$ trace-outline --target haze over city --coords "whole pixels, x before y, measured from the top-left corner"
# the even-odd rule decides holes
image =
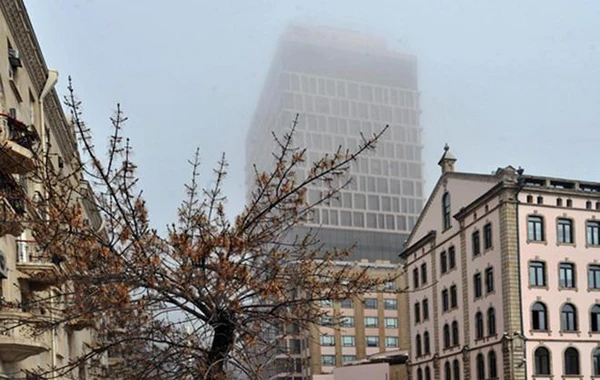
[[[229,216],[239,211],[243,204],[244,141],[278,38],[290,22],[332,26],[386,38],[389,48],[418,56],[426,187],[427,196],[437,178],[440,169],[435,165],[447,141],[458,158],[457,170],[488,173],[498,166],[522,165],[527,173],[593,180],[598,173],[593,166],[600,114],[596,103],[600,96],[600,48],[596,39],[600,32],[600,4],[596,1],[513,1],[491,2],[469,1],[233,1],[221,2],[193,1],[163,2],[159,1],[29,0],[25,1],[49,67],[58,68],[61,75],[57,90],[64,95],[68,76],[72,75],[78,95],[84,103],[85,117],[99,141],[107,140],[108,118],[119,101],[129,117],[127,132],[132,138],[144,190],[155,226],[160,227],[172,220],[190,170],[186,162],[198,145],[202,158],[202,184],[210,183],[211,169],[224,151],[230,164],[225,190],[229,198]]]

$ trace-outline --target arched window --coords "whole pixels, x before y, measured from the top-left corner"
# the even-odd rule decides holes
[[[423,372],[421,368],[418,368],[417,371],[417,379],[419,380],[423,380]]]
[[[595,304],[592,308],[590,314],[591,327],[591,331],[595,332],[599,332],[600,330],[600,305]]]
[[[425,367],[425,380],[431,380],[431,374],[429,366]]]
[[[443,194],[442,201],[443,225],[443,229],[445,230],[451,227],[451,210],[450,195],[447,191]]]
[[[460,365],[458,360],[456,358],[453,362],[453,375],[454,379],[452,380],[460,380]]]
[[[458,325],[457,321],[453,321],[452,324],[452,342],[453,346],[458,346],[459,344],[459,332]]]
[[[488,335],[494,335],[496,334],[495,315],[495,309],[492,307],[490,307],[487,312],[488,333]]]
[[[447,380],[452,380],[452,376],[450,363],[447,360],[444,365],[444,379]]]
[[[540,302],[536,302],[532,307],[531,311],[533,312],[531,316],[532,320],[532,330],[547,330],[547,317],[546,306]]]
[[[592,356],[593,368],[593,374],[596,375],[600,375],[600,348],[598,347],[593,350]]]
[[[477,355],[476,360],[477,380],[484,380],[485,378],[485,368],[484,357],[481,353]]]
[[[495,351],[491,350],[488,354],[488,364],[489,378],[493,379],[498,377],[497,374],[497,367],[496,356]]]
[[[430,340],[428,331],[426,331],[423,336],[424,342],[424,353],[425,355],[429,355],[430,353]]]
[[[444,348],[448,348],[450,345],[450,331],[448,323],[443,326],[443,344]]]
[[[418,334],[416,336],[416,356],[418,357],[422,356],[422,349],[421,336],[422,335]]]
[[[481,312],[477,312],[475,316],[476,335],[476,339],[482,339],[484,335],[484,329],[483,316]]]
[[[579,375],[580,373],[579,358],[579,354],[577,349],[570,347],[565,350],[564,355],[564,375]]]
[[[562,306],[561,313],[561,331],[577,331],[577,316],[575,306],[568,303]]]
[[[536,349],[534,354],[535,360],[534,367],[535,375],[550,375],[550,354],[548,349],[544,347],[540,347]]]

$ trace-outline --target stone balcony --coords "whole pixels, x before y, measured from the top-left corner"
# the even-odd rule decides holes
[[[33,321],[34,317],[31,313],[24,312],[19,309],[2,305],[0,308],[0,361],[9,363],[23,360],[31,356],[37,355],[50,349],[49,345],[46,338],[47,334],[36,334],[27,324],[27,322]]]
[[[35,241],[31,240],[17,240],[17,255],[18,259],[15,267],[23,274],[22,278],[26,278],[29,282],[30,289],[34,291],[39,291],[44,290],[51,286],[55,285],[58,281],[59,271],[58,262],[51,254],[43,251]]]
[[[39,141],[39,137],[34,129],[26,125],[10,115],[0,113],[0,168],[3,173],[22,174],[29,172],[34,169],[35,165],[34,158],[34,147]]]

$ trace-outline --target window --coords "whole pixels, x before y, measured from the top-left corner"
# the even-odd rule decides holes
[[[560,218],[557,221],[557,239],[558,243],[571,244],[573,243],[573,236],[572,219]]]
[[[460,380],[460,366],[459,361],[455,359],[453,362],[453,374],[454,380]]]
[[[600,332],[600,305],[597,304],[592,307],[590,314],[591,330],[593,332]]]
[[[532,330],[547,330],[547,317],[546,306],[540,302],[536,302],[532,307]]]
[[[423,320],[428,320],[429,318],[428,300],[429,299],[424,299],[422,302],[422,308],[423,316]]]
[[[460,344],[459,341],[459,332],[458,323],[457,321],[453,321],[452,324],[452,344],[453,346],[457,346]]]
[[[567,303],[562,307],[561,312],[561,331],[577,331],[577,318],[576,311],[575,307],[571,304]]]
[[[450,364],[447,360],[444,365],[444,380],[452,380],[451,376],[452,376]]]
[[[544,202],[543,203],[543,198],[542,196],[538,196],[536,202],[537,200],[537,204],[543,204]]]
[[[334,366],[335,364],[335,355],[322,355],[321,357],[321,361],[322,365],[327,366]]]
[[[600,289],[600,265],[590,265],[588,269],[588,285],[589,289]]]
[[[538,216],[528,216],[528,241],[544,241],[544,236],[543,219]]]
[[[444,312],[448,310],[449,308],[449,300],[448,289],[444,289],[442,292],[442,309]]]
[[[389,348],[392,347],[398,347],[399,343],[399,338],[397,337],[391,337],[387,336],[389,337],[385,337],[385,346]]]
[[[395,299],[391,299],[387,298],[383,300],[384,302],[384,309],[389,310],[397,310],[397,300]]]
[[[534,357],[534,371],[535,375],[550,375],[550,354],[548,349],[544,347],[540,347],[535,350]]]
[[[419,302],[418,302],[414,304],[414,315],[415,323],[419,323],[421,321],[420,306]]]
[[[481,312],[477,312],[475,316],[476,337],[476,339],[482,339],[484,335],[484,328],[483,315]]]
[[[342,355],[342,363],[346,363],[351,362],[356,360],[356,355]]]
[[[496,326],[495,313],[495,309],[492,307],[490,307],[487,312],[488,333],[489,336],[497,334],[496,333]]]
[[[442,251],[444,252],[441,252],[440,257],[441,273],[443,274],[447,272],[448,270],[447,255],[446,251]]]
[[[484,380],[485,378],[485,368],[484,357],[481,353],[477,355],[476,359],[477,379],[478,380]]]
[[[423,372],[421,368],[418,368],[417,371],[417,380],[423,380]]]
[[[447,348],[450,347],[450,328],[448,324],[444,324],[443,329],[443,348]]]
[[[556,200],[556,204],[558,207],[562,207],[562,198],[557,198]]]
[[[333,308],[332,301],[328,299],[326,300],[320,300],[319,302],[319,306],[322,308]]]
[[[378,303],[376,298],[365,298],[364,301],[364,308],[367,309],[377,309],[378,307]]]
[[[450,288],[450,305],[452,308],[456,308],[457,306],[457,289],[456,285],[452,285]]]
[[[579,360],[579,354],[577,349],[570,347],[565,350],[564,355],[564,375],[580,375]]]
[[[476,256],[480,254],[481,252],[480,240],[480,236],[479,231],[476,231],[472,233],[472,248],[473,256]]]
[[[320,324],[323,326],[332,326],[333,324],[333,318],[329,316],[324,316],[320,318]]]
[[[342,335],[341,338],[341,342],[342,346],[348,347],[352,347],[355,346],[355,336],[349,335]]]
[[[424,286],[427,282],[427,267],[425,263],[424,262],[421,266],[421,282]]]
[[[494,289],[494,284],[493,267],[488,267],[485,272],[486,282],[486,293],[489,293],[493,291]]]
[[[378,326],[378,318],[376,317],[365,317],[365,327],[368,328],[377,328]]]
[[[541,287],[546,286],[545,263],[540,261],[534,261],[529,263],[529,280],[530,286],[537,286]]]
[[[422,356],[422,349],[421,336],[422,335],[418,334],[416,336],[416,356],[418,357]]]
[[[570,263],[560,263],[559,268],[559,284],[561,288],[575,288],[575,271],[574,264]]]
[[[423,336],[424,344],[424,353],[425,355],[429,355],[430,353],[430,340],[429,333],[426,331]]]
[[[355,326],[355,322],[354,317],[349,316],[345,316],[340,318],[340,326],[343,327],[353,327]]]
[[[346,309],[350,309],[354,308],[354,303],[352,299],[346,299],[341,301],[341,308]]]
[[[379,337],[377,336],[366,336],[366,346],[369,347],[378,347],[379,345]]]
[[[321,335],[320,340],[321,347],[322,346],[333,346],[335,345],[334,336],[328,335]]]
[[[484,248],[485,250],[493,248],[492,247],[492,227],[491,223],[489,223],[484,226]]]
[[[395,317],[385,317],[384,320],[384,324],[385,328],[398,328],[398,319]]]
[[[448,250],[448,259],[449,269],[452,269],[456,267],[456,254],[454,246],[451,246]]]
[[[474,276],[474,297],[476,298],[480,298],[482,295],[482,282],[481,275],[480,273],[476,273]]]
[[[449,229],[451,226],[451,210],[450,195],[447,191],[443,194],[442,201],[443,226],[444,230]]]
[[[600,222],[593,221],[589,221],[586,223],[587,235],[587,244],[590,245],[596,245],[594,246],[600,245]]]
[[[415,289],[418,288],[419,288],[419,275],[418,268],[415,268],[413,271],[413,285]]]
[[[488,354],[488,364],[489,378],[494,379],[498,377],[497,374],[497,364],[495,351],[491,350]]]
[[[429,366],[425,367],[425,380],[431,380],[431,374]]]
[[[593,374],[597,376],[600,375],[600,348],[595,348],[592,354],[593,368]]]

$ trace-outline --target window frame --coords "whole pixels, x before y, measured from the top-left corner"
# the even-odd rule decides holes
[[[588,265],[588,290],[600,290],[600,265],[598,264],[592,264]]]
[[[483,296],[482,281],[482,277],[480,272],[473,274],[473,283],[474,299],[478,299],[482,297]]]
[[[546,262],[537,260],[535,261],[530,261],[528,266],[529,270],[529,287],[547,287],[546,272]],[[542,281],[540,285],[539,281],[539,270],[541,269]],[[533,268],[534,272],[531,272]],[[536,276],[532,276],[533,273]]]
[[[600,333],[600,304],[594,304],[590,309],[590,332],[595,333]]]
[[[575,263],[571,262],[559,262],[559,289],[577,289],[576,272],[576,268]]]
[[[596,220],[587,220],[586,223],[586,246],[596,247],[600,245],[600,222]]]
[[[473,257],[479,256],[481,253],[481,241],[480,234],[479,230],[477,230],[472,233],[471,238],[471,243],[472,253]]]
[[[367,328],[378,328],[379,326],[379,321],[378,317],[369,316],[365,316],[364,319],[364,327]],[[375,323],[369,323],[366,321],[375,321]]]
[[[544,242],[545,240],[544,218],[539,215],[527,215],[527,242]]]
[[[447,230],[451,228],[451,199],[449,191],[445,191],[442,197],[442,212],[443,230]]]
[[[485,276],[486,290],[486,294],[488,294],[494,292],[494,274],[493,267],[489,267],[485,269]]]
[[[538,301],[533,303],[530,309],[531,317],[531,331],[548,331],[548,310],[546,305],[542,301]],[[536,306],[540,306],[541,309],[536,309]]]
[[[574,244],[574,227],[573,220],[565,217],[561,217],[556,219],[557,237],[557,244],[563,244],[565,245]]]
[[[457,286],[455,285],[451,285],[450,290],[450,307],[451,309],[456,308],[458,307],[458,303]]]
[[[561,313],[561,332],[578,332],[578,323],[577,308],[571,303],[566,303],[562,305],[560,313]]]
[[[534,352],[534,365],[533,372],[534,370],[534,375],[539,376],[550,376],[552,371],[551,360],[551,352],[547,347],[543,346],[538,346]]]
[[[341,335],[341,346],[344,347],[355,347],[356,345],[356,339],[355,335]],[[349,340],[349,342],[345,342],[345,340]]]
[[[563,374],[566,376],[574,376],[581,375],[581,370],[580,355],[578,350],[574,347],[571,346],[566,348],[563,354]],[[575,362],[570,362],[570,360],[575,360]],[[575,355],[570,355],[572,353]]]
[[[441,274],[444,274],[448,272],[448,271],[447,252],[445,250],[440,253],[440,268]]]
[[[496,329],[496,318],[495,309],[493,306],[488,308],[487,313],[487,332],[488,336],[492,336],[496,335],[497,330]]]
[[[455,268],[456,268],[456,250],[454,246],[450,246],[448,249],[448,264],[449,271]]]
[[[484,225],[483,229],[484,233],[483,232],[484,238],[484,250],[488,250],[493,248],[493,239],[492,226],[491,222],[489,222]]]
[[[483,313],[479,310],[475,315],[475,340],[479,340],[484,338],[484,326]]]

